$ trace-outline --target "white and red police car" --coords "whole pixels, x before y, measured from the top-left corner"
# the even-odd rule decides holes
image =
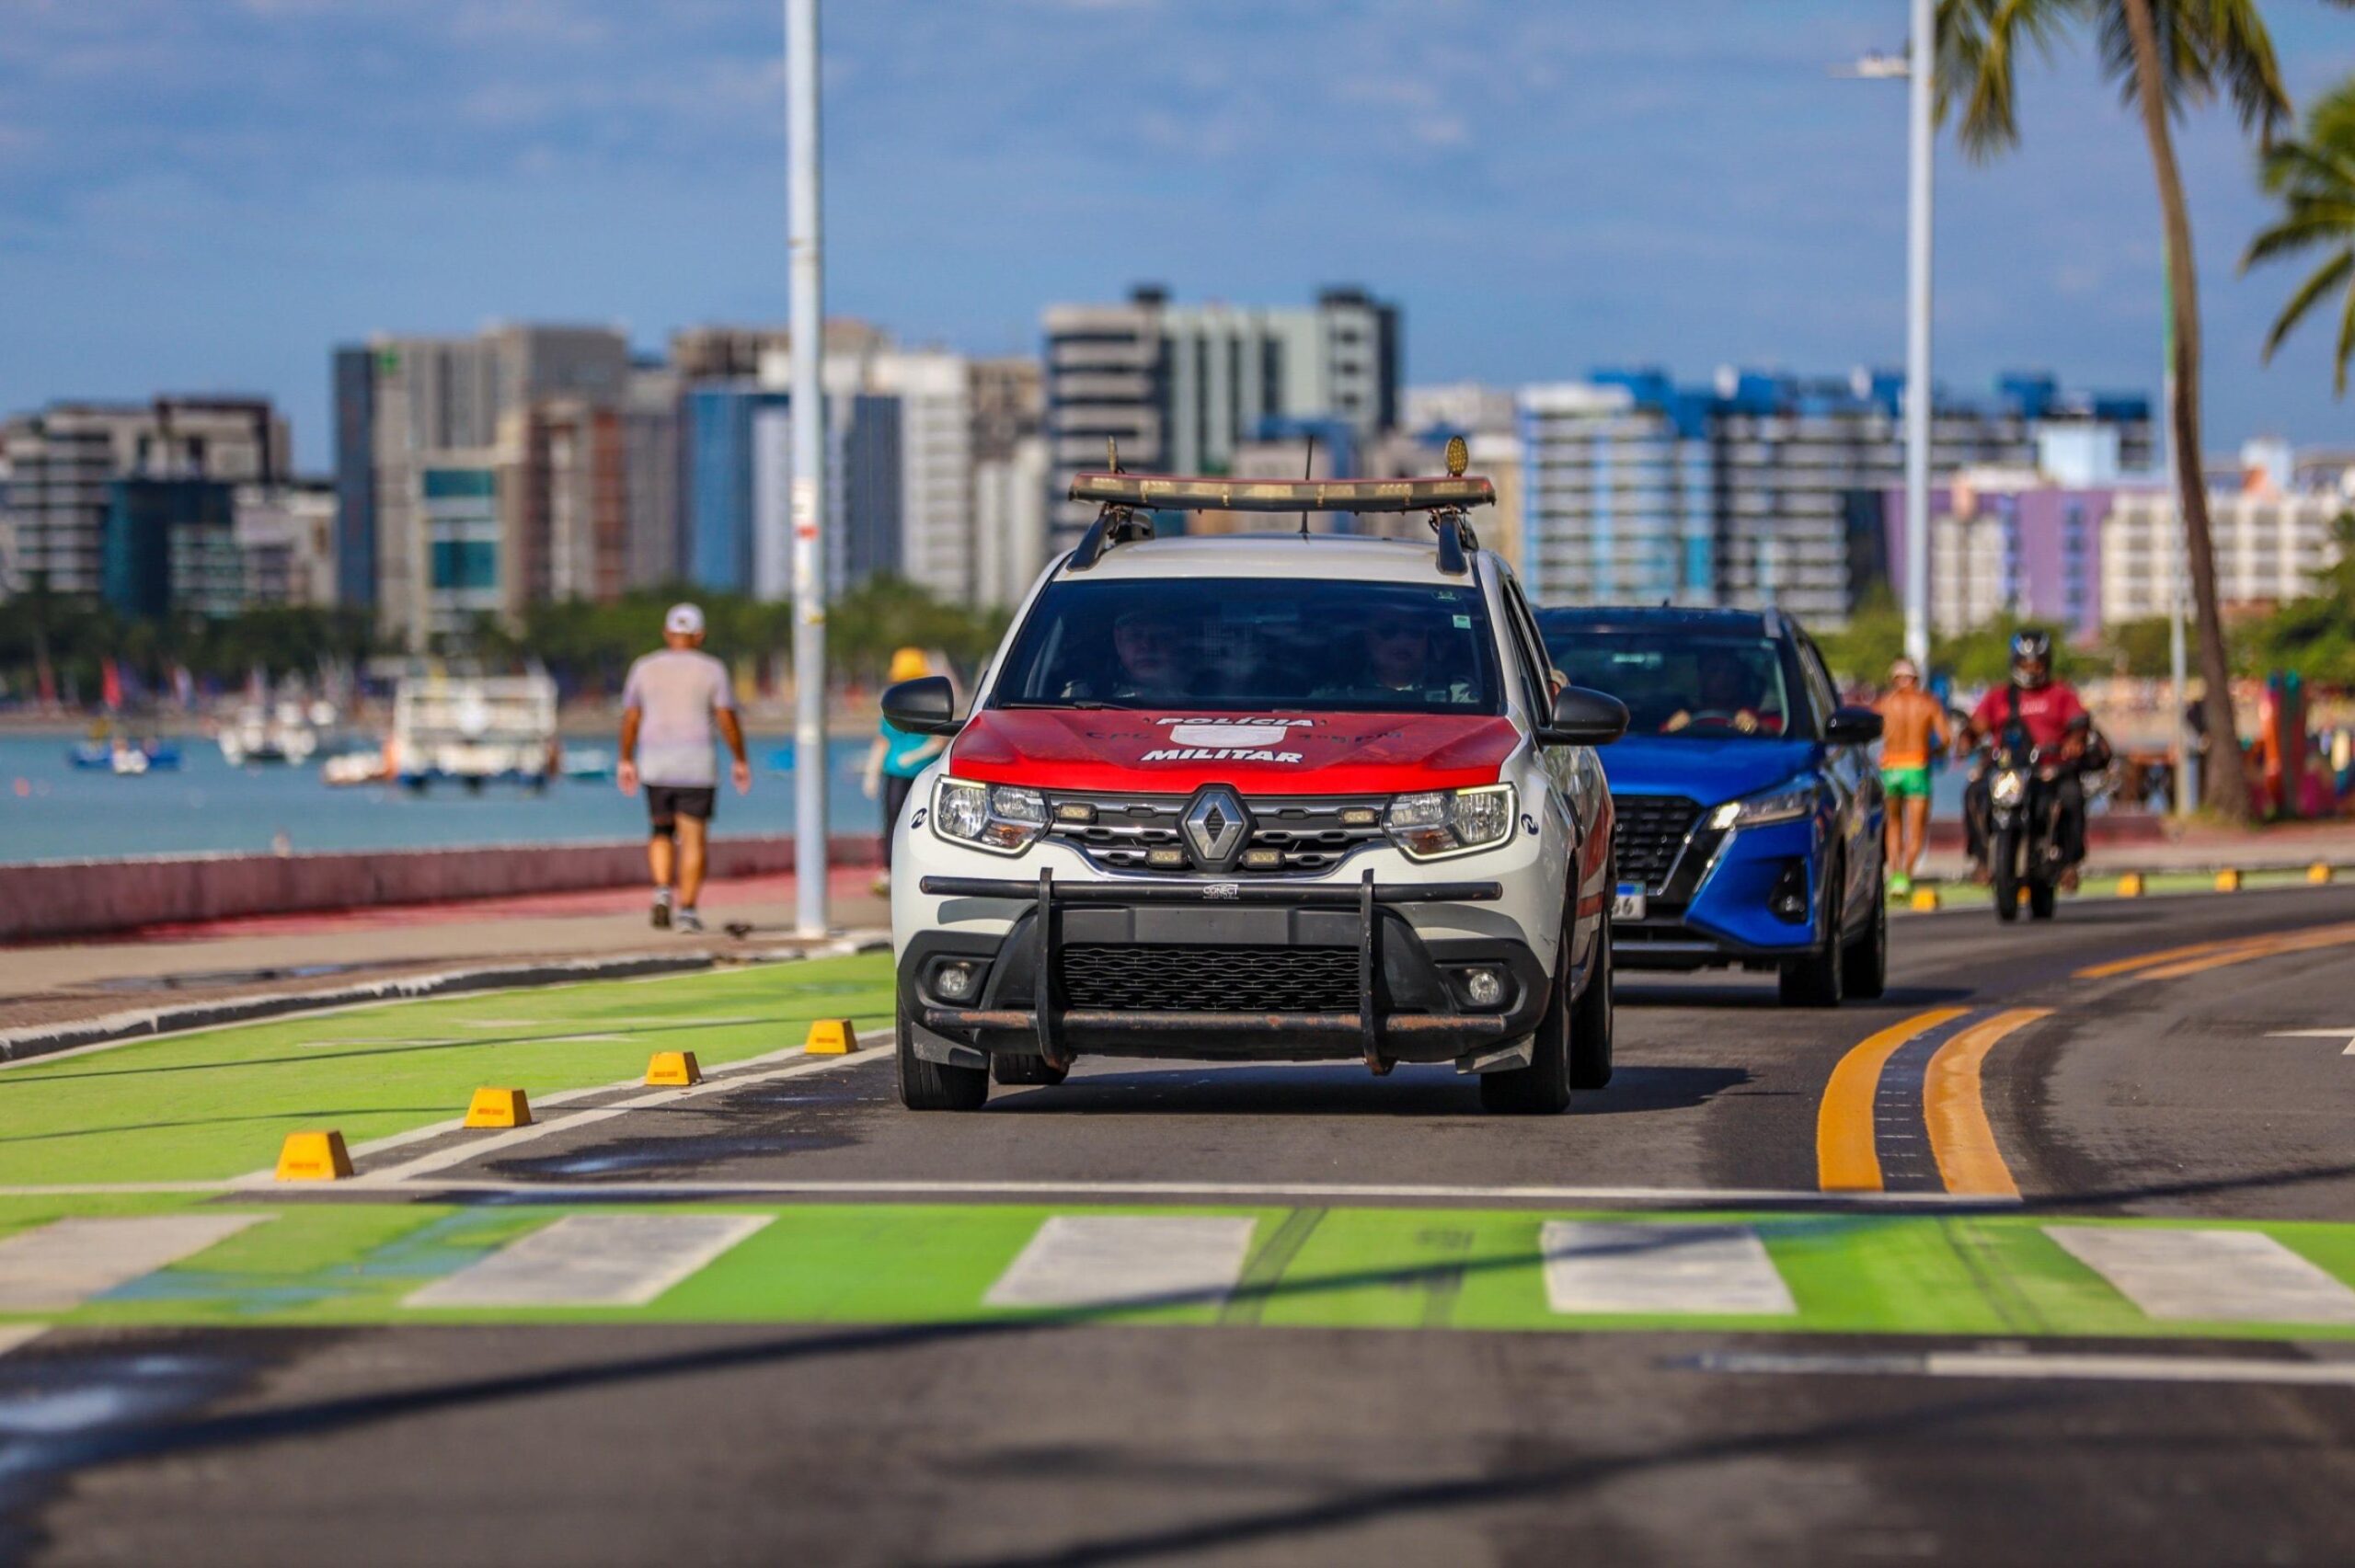
[[[955,738],[914,788],[894,834],[892,899],[901,1096],[911,1109],[977,1109],[991,1083],[1058,1084],[1078,1055],[1250,1060],[1361,1059],[1378,1075],[1398,1062],[1454,1062],[1494,1110],[1553,1113],[1611,1074],[1612,804],[1592,747],[1618,737],[1627,715],[1616,700],[1562,682],[1510,568],[1474,539],[1463,509],[1494,499],[1488,480],[1462,475],[1459,446],[1446,478],[1307,483],[1083,474],[1070,493],[1102,508],[1086,539],[1042,574],[960,718],[946,678],[904,682],[884,693],[885,716],[902,729]],[[1437,543],[1305,532],[1153,538],[1154,511],[1429,512]]]

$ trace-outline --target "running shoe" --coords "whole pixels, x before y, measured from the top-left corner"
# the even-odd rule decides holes
[[[672,910],[671,899],[666,892],[656,896],[652,903],[650,914],[650,925],[656,929],[667,929],[672,925]]]
[[[684,907],[676,910],[673,920],[674,928],[683,933],[700,933],[705,928],[697,910],[692,907]]]

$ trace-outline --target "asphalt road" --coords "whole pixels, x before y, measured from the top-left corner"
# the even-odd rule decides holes
[[[684,1212],[756,1199],[791,1214],[823,1205],[834,1228],[790,1260],[815,1300],[920,1220],[934,1246],[911,1266],[955,1275],[1006,1205],[1247,1205],[1302,1259],[1357,1220],[1459,1263],[1350,1281],[1411,1327],[1336,1326],[1285,1300],[1183,1322],[940,1312],[867,1322],[846,1283],[836,1322],[455,1322],[428,1326],[57,1328],[0,1357],[0,1552],[43,1562],[2346,1562],[2355,1544],[2355,1338],[2289,1328],[2108,1333],[2083,1279],[2055,1285],[2018,1263],[2026,1228],[2147,1237],[2108,1218],[2269,1223],[2326,1262],[2355,1252],[2355,889],[2069,904],[2053,925],[2001,927],[1984,910],[1900,921],[1888,996],[1831,1013],[1781,1009],[1766,977],[1623,978],[1616,1080],[1558,1119],[1485,1117],[1471,1083],[1442,1070],[1086,1063],[1060,1089],[999,1090],[978,1116],[902,1113],[883,1051],[503,1142],[396,1187],[338,1189],[304,1201],[335,1206],[462,1200],[472,1217],[621,1197]],[[1513,1329],[1474,1326],[1482,1223],[1563,1210],[1756,1219],[1787,1276],[1894,1212],[1982,1259],[1993,1332],[1937,1332],[1940,1278],[1894,1242],[1857,1265],[1891,1315],[1874,1333],[1680,1328],[1656,1315]],[[2107,1265],[2155,1320],[2167,1292],[2261,1288],[2271,1262],[2207,1264],[2139,1284]]]

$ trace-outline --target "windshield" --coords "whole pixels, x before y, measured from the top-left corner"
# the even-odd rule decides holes
[[[1274,578],[1063,580],[1050,584],[1026,619],[990,697],[993,707],[1098,706],[1262,712],[1286,710],[1491,714],[1503,710],[1493,644],[1482,595],[1472,587]]]
[[[1573,683],[1608,692],[1627,704],[1631,716],[1629,732],[1698,738],[1780,738],[1793,730],[1784,660],[1775,643],[1763,638],[1694,635],[1689,631],[1592,631],[1557,624],[1541,625],[1550,658]]]

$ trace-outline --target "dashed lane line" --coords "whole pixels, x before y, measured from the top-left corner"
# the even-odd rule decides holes
[[[0,1241],[0,1311],[51,1311],[70,1310],[97,1296],[204,1250],[265,1218],[258,1214],[218,1213],[59,1219]]]
[[[1243,1274],[1256,1221],[1249,1218],[1161,1216],[1054,1216],[1045,1219],[1029,1242],[983,1295],[984,1306],[1026,1309],[1093,1309],[1136,1303],[1223,1305]]]
[[[2229,1229],[2161,1230],[2047,1224],[2045,1235],[2102,1277],[2151,1319],[2172,1321],[2336,1324],[2355,1325],[2355,1290],[2262,1231]]]
[[[1544,1284],[1550,1310],[1558,1314],[1656,1314],[1791,1315],[1798,1310],[1788,1288],[1755,1230],[1749,1226],[1697,1223],[1548,1220],[1540,1229]]]
[[[1875,1141],[1876,1101],[1881,1071],[1889,1058],[1914,1037],[1966,1015],[1966,1008],[1939,1008],[1922,1013],[1874,1034],[1846,1053],[1833,1070],[1820,1104],[1817,1139],[1819,1185],[1826,1194],[1878,1193],[1885,1186]]]
[[[1931,1147],[1941,1177],[1948,1193],[2016,1198],[2020,1193],[1996,1143],[1983,1104],[1982,1065],[1991,1048],[2016,1031],[2051,1015],[2051,1009],[2015,1009],[1967,1026],[1944,1043],[1929,1061],[1923,1088],[1923,1104]]]
[[[580,1214],[565,1217],[411,1294],[404,1303],[410,1308],[643,1307],[707,1265],[772,1220],[768,1215],[629,1214]]]
[[[1670,1362],[1670,1366],[1711,1372],[1755,1375],[1854,1375],[2075,1381],[2248,1384],[2355,1388],[2355,1362],[2288,1360],[2232,1356],[2174,1356],[2119,1354],[1987,1351],[1936,1351],[1918,1353],[1767,1352],[1711,1352]]]

